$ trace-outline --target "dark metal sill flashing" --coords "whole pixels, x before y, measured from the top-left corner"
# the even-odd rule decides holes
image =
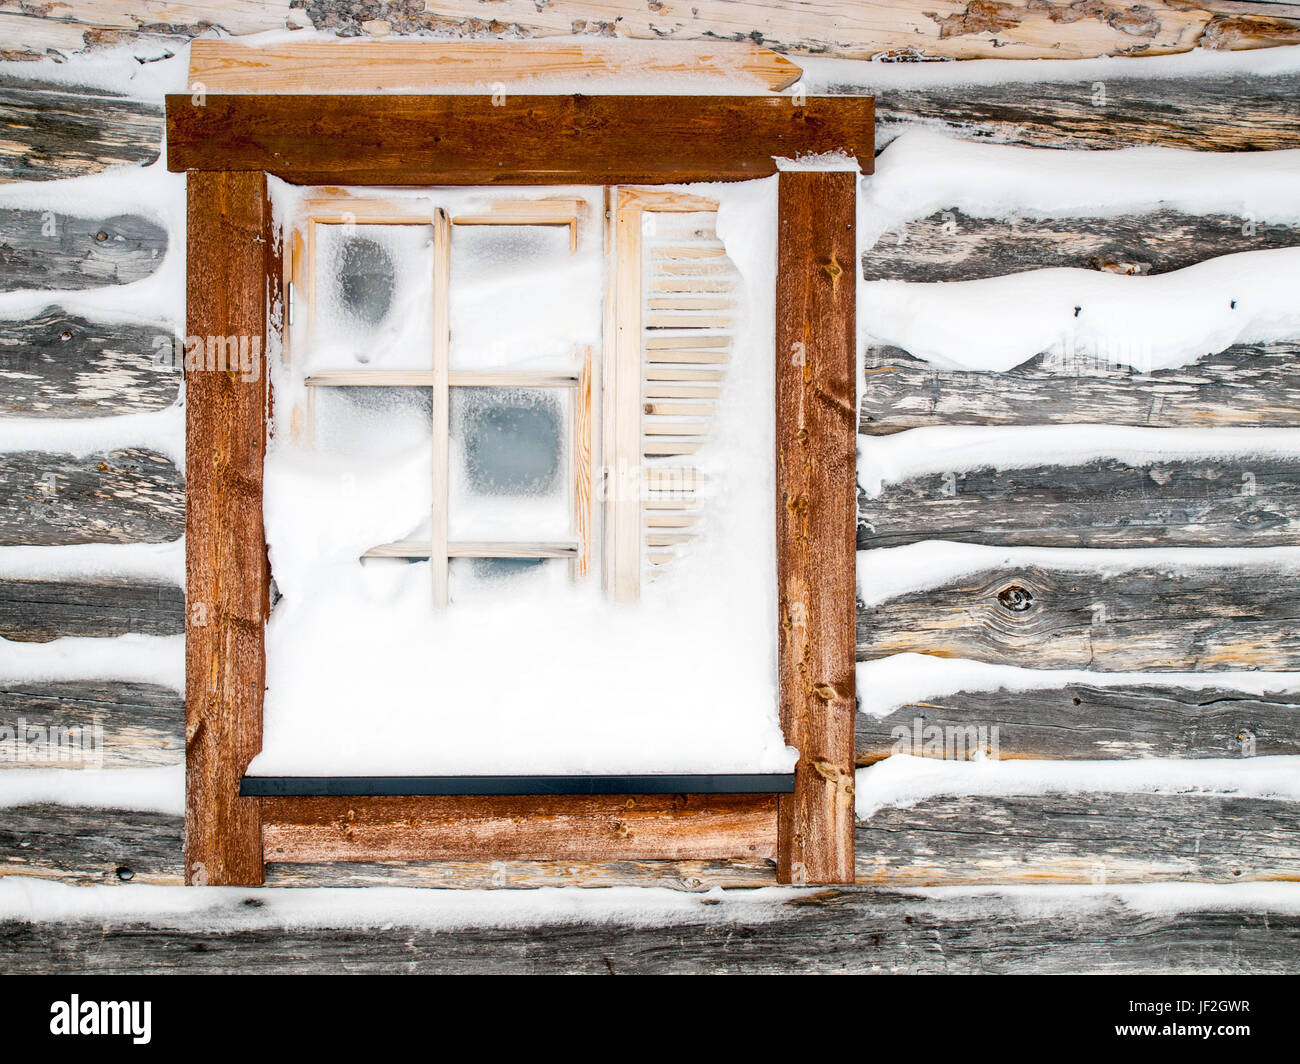
[[[243,776],[239,795],[247,797],[333,796],[506,796],[553,795],[677,794],[719,794],[792,793],[794,786],[794,774],[755,773],[747,774],[554,775],[542,776]]]

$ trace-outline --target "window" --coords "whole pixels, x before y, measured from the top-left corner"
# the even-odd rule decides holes
[[[349,450],[366,444],[348,433],[349,414],[368,411],[373,432],[390,432],[390,417],[426,416],[432,465],[431,503],[424,519],[400,539],[368,546],[363,558],[430,562],[434,606],[448,606],[452,573],[461,572],[466,589],[478,578],[494,581],[561,563],[573,579],[584,578],[590,566],[593,354],[602,303],[599,273],[573,266],[592,206],[583,199],[494,199],[465,211],[450,211],[418,196],[383,201],[354,195],[303,202],[290,242],[288,351],[292,385],[306,395],[297,417],[308,442]],[[568,321],[559,309],[578,306]],[[306,292],[302,316],[298,291]]]
[[[391,798],[337,791],[310,798],[247,797],[240,790],[245,768],[260,749],[270,583],[262,534],[267,384],[226,372],[195,373],[187,382],[187,592],[192,606],[187,631],[187,872],[211,883],[260,883],[263,860],[388,860],[470,856],[553,858],[775,857],[785,882],[842,882],[852,878],[854,455],[854,173],[798,168],[781,172],[776,210],[775,337],[777,680],[787,741],[800,752],[793,792],[777,803],[775,794],[659,794],[645,777],[622,777],[623,792],[520,796],[490,789],[453,797],[418,791]],[[267,193],[268,175],[299,186],[658,185],[747,180],[777,173],[775,159],[844,152],[867,164],[872,156],[872,103],[849,97],[512,97],[503,102],[471,96],[234,96],[168,97],[168,167],[189,172],[187,333],[229,337],[280,332],[280,241]],[[634,406],[659,400],[706,400],[721,368],[702,361],[644,370],[665,392],[642,400],[641,333],[664,307],[641,307],[641,292],[622,282],[643,269],[622,240],[608,319],[619,322],[600,392],[603,488],[602,581],[620,601],[638,594],[643,536],[681,536],[650,527],[640,493],[617,490],[622,475],[666,481],[688,465],[695,432],[643,433],[652,418],[682,416]],[[388,317],[386,248],[379,226],[357,224],[369,243],[340,244],[335,296],[356,325],[376,330]],[[481,439],[465,481],[475,490],[547,475],[543,465],[511,470],[485,455]],[[502,404],[487,425],[546,434],[555,423],[538,405]],[[449,464],[452,445],[451,350],[443,379],[432,381],[429,426],[445,426]],[[620,233],[645,221],[619,203],[606,212]],[[424,353],[403,345],[371,354],[403,359]],[[452,308],[433,300],[434,335]],[[363,390],[312,384],[313,394]],[[708,358],[709,343],[681,349]]]

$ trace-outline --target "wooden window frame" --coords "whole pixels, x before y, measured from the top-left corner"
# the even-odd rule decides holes
[[[853,881],[853,752],[855,604],[855,213],[857,173],[847,170],[781,169],[779,178],[776,343],[776,502],[779,697],[782,725],[799,756],[792,794],[610,794],[258,797],[240,795],[243,772],[260,748],[270,576],[262,523],[262,484],[268,405],[267,376],[213,368],[187,375],[186,882],[253,886],[264,882],[265,861],[492,859],[654,860],[771,858],[783,883],[831,884]],[[779,172],[775,160],[844,152],[870,173],[875,112],[870,97],[515,96],[504,101],[478,96],[195,95],[167,97],[168,169],[187,173],[187,334],[269,338],[282,319],[281,247],[268,196],[267,176],[317,186],[556,185],[647,185],[755,179]]]

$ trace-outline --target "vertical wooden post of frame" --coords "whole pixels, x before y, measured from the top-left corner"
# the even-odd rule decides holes
[[[266,344],[271,278],[279,278],[266,179],[262,172],[188,172],[187,334],[203,343],[202,357],[189,356],[186,375],[186,544],[187,584],[186,653],[186,883],[254,886],[264,881],[259,799],[239,797],[241,777],[261,745],[265,660],[264,627],[269,610],[270,577],[263,530],[262,488],[267,396]]]
[[[799,884],[848,884],[854,879],[854,727],[856,451],[855,400],[855,206],[856,172],[782,171],[779,177],[779,238],[776,307],[777,574],[779,592],[779,679],[782,724],[787,741],[799,751],[793,795],[781,795],[779,806],[778,874],[781,882]]]

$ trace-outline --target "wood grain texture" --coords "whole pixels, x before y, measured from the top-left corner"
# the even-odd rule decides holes
[[[108,217],[77,217],[52,211],[0,209],[0,292],[24,289],[55,290],[77,290],[128,283],[148,277],[161,265],[167,246],[167,230],[150,219],[136,215],[119,215]]]
[[[0,182],[48,180],[99,172],[115,165],[147,165],[158,158],[162,140],[163,118],[157,104],[121,98],[102,91],[69,87],[8,74],[0,76],[0,122],[5,132],[0,144]]]
[[[184,763],[184,714],[183,695],[168,688],[152,684],[99,681],[40,683],[16,683],[10,680],[0,691],[0,721],[11,724],[19,718],[31,725],[56,729],[72,727],[99,726],[103,732],[103,767],[161,767]],[[0,761],[0,768],[21,768],[34,762],[6,765]]]
[[[775,884],[775,861],[762,857],[697,860],[641,860],[626,858],[603,861],[578,858],[553,862],[469,857],[460,860],[391,862],[267,863],[266,884],[275,887],[356,887],[379,886],[434,887],[445,889],[534,889],[545,886],[596,887],[649,885],[684,891],[765,886]],[[182,817],[168,814],[46,804],[6,808],[0,820],[0,874],[30,876],[72,885],[179,884],[183,882]],[[105,744],[111,751],[111,742],[106,731]]]
[[[309,26],[332,30],[346,37],[432,33],[439,36],[502,35],[527,38],[584,35],[600,40],[617,36],[656,41],[754,41],[782,51],[864,59],[883,54],[953,58],[1077,58],[1101,55],[1146,55],[1185,51],[1191,48],[1230,49],[1276,45],[1295,40],[1295,6],[1237,0],[1204,0],[1192,6],[1164,0],[1110,0],[1100,3],[973,2],[969,0],[862,0],[805,7],[751,0],[701,0],[688,8],[647,6],[634,0],[560,0],[540,6],[530,0],[498,0],[488,8],[472,0],[446,0],[416,5],[402,0],[272,0],[254,5],[228,0],[192,0],[182,6],[147,0],[128,6],[108,0],[64,0],[54,18],[42,18],[43,10],[21,0],[5,0],[0,11],[8,13],[6,55],[31,57],[52,48],[64,49],[162,34],[181,39],[218,27],[231,35]]]
[[[165,542],[179,538],[184,529],[185,494],[183,476],[168,457],[153,451],[134,448],[79,456],[47,452],[12,452],[0,454],[0,545],[39,544]]]
[[[405,798],[261,798],[265,856],[268,862],[313,863],[328,861],[422,861],[438,859],[615,860],[696,860],[734,857],[753,860],[776,857],[776,798],[772,795],[619,795],[591,796]]]
[[[782,171],[779,182],[776,318],[776,524],[778,605],[778,668],[781,720],[787,742],[800,752],[793,795],[782,796],[779,872],[782,882],[820,884],[850,882],[853,850],[853,667],[850,639],[855,555],[843,508],[855,491],[855,212],[857,175],[848,172]]]
[[[30,319],[0,322],[0,417],[78,418],[124,414],[164,408],[176,401],[182,374],[155,356],[166,349],[154,346],[157,338],[168,334],[155,325],[94,321],[52,305]]]
[[[1042,354],[1004,374],[940,369],[895,347],[865,348],[859,432],[880,436],[908,428],[938,425],[1116,424],[1158,427],[1293,426],[1300,423],[1300,342],[1237,345],[1183,367],[1144,374],[1129,368],[1094,363],[1065,365]]]
[[[978,746],[978,736],[998,735],[999,757],[1069,760],[1117,760],[1135,758],[1233,758],[1253,751],[1255,756],[1300,754],[1300,693],[1279,692],[1259,697],[1228,688],[1164,686],[1136,682],[1122,685],[1076,684],[1023,691],[959,691],[900,706],[882,718],[858,712],[856,724],[857,764],[866,766],[889,756],[898,738],[893,729],[901,728],[914,737],[917,719],[926,727],[962,729],[965,758]],[[945,753],[957,757],[956,742]]]
[[[983,572],[858,610],[858,659],[863,660],[909,651],[1039,668],[1089,668],[1101,671],[1208,671],[1233,669],[1300,670],[1300,577],[1296,573],[1242,568],[1194,569],[1176,574],[1154,568],[1123,570],[1106,575],[1029,566]]]
[[[1099,218],[1092,217],[992,219],[972,216],[955,208],[910,221],[882,237],[862,255],[863,275],[865,280],[892,279],[927,282],[969,280],[1041,268],[1068,267],[1153,275],[1169,272],[1226,254],[1300,246],[1300,229],[1282,224],[1264,224],[1245,217],[1228,215],[1192,215],[1168,209]]]
[[[706,860],[620,860],[598,861],[461,860],[390,862],[266,863],[267,887],[349,887],[398,886],[462,890],[619,887],[655,887],[698,893],[716,888],[735,889],[775,886],[776,868],[773,858],[731,858]]]
[[[877,90],[876,103],[882,145],[905,124],[919,122],[941,125],[963,138],[1045,147],[1098,149],[1146,145],[1161,145],[1200,150],[1279,150],[1300,147],[1300,127],[1294,122],[1295,100],[1300,93],[1300,74],[1257,77],[1252,75],[1194,76],[1155,80],[1123,77],[1122,68],[1105,80],[1105,104],[1096,104],[1095,76],[1064,83],[1013,83],[978,87],[960,86],[914,90]]]
[[[595,37],[584,40],[549,41],[527,40],[391,40],[378,47],[364,40],[281,44],[253,47],[225,40],[198,40],[191,45],[188,85],[201,84],[211,93],[377,93],[391,91],[418,93],[473,89],[492,92],[494,83],[505,86],[532,79],[553,79],[575,87],[621,76],[642,79],[668,76],[699,81],[718,80],[733,89],[745,84],[777,93],[799,79],[802,70],[785,57],[749,42],[674,43],[623,40]]]
[[[180,587],[125,579],[72,579],[24,580],[0,579],[0,637],[14,641],[44,642],[66,636],[111,637],[129,633],[156,635],[180,634],[184,627],[184,596]]]
[[[186,375],[187,506],[185,532],[187,583],[186,666],[186,882],[252,886],[263,881],[259,808],[255,800],[238,797],[239,782],[249,761],[260,750],[265,669],[264,624],[269,611],[269,568],[263,536],[262,484],[267,396],[264,371],[252,382],[236,372],[211,369]],[[279,286],[272,217],[264,174],[193,173],[188,176],[187,249],[187,334],[205,336],[240,336],[259,339],[264,353],[271,290]]]
[[[182,818],[176,815],[151,811],[69,806],[40,803],[5,808],[0,819],[0,875],[31,876],[77,886],[142,884],[179,885],[183,882]]]
[[[859,496],[858,548],[863,549],[937,539],[994,544],[1066,547],[1227,546],[1267,546],[1300,544],[1300,459],[1242,455],[1236,458],[1183,460],[1136,466],[1115,459],[1068,466],[1037,466],[1024,469],[984,469],[928,474],[885,486],[878,497]]]
[[[1027,796],[973,796],[929,798],[912,807],[883,810],[858,826],[857,878],[862,885],[967,886],[996,884],[1202,882],[1227,883],[1300,879],[1300,803],[1266,799],[1212,795],[1089,792]]]
[[[675,183],[703,180],[739,180],[767,176],[777,171],[773,158],[840,151],[857,157],[867,172],[873,159],[874,117],[870,97],[812,97],[799,107],[789,98],[769,96],[674,97],[671,109],[655,96],[511,96],[495,103],[491,96],[207,96],[198,107],[190,96],[167,96],[168,169],[199,170],[265,171],[299,184],[469,185]]]
[[[422,973],[968,973],[1293,973],[1300,970],[1293,939],[1300,933],[1300,917],[1292,908],[1191,900],[1172,910],[1126,898],[1121,889],[1094,889],[1069,893],[948,895],[937,899],[859,886],[797,895],[754,911],[740,901],[700,899],[698,909],[660,927],[621,919],[548,919],[524,926],[411,927],[398,923],[305,928],[277,925],[268,899],[236,891],[224,893],[177,926],[157,927],[136,916],[62,920],[56,923],[10,919],[0,923],[0,973],[109,974],[379,972]]]

